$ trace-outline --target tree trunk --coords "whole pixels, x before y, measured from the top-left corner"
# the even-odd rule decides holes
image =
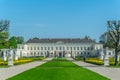
[[[117,50],[115,50],[115,61],[114,65],[117,66],[118,66],[118,62],[117,57],[118,59]]]

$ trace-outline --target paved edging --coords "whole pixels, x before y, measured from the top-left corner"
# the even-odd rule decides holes
[[[16,66],[14,66],[7,68],[0,68],[0,80],[4,80],[11,77],[23,72],[30,69],[43,64],[44,63],[52,59],[53,58],[47,58],[45,59],[40,61],[32,62],[20,65]]]
[[[112,80],[119,80],[120,78],[120,68],[109,68],[104,66],[100,66],[88,63],[81,61],[71,61],[74,63],[80,66],[82,66],[86,68],[99,74],[108,78]],[[66,58],[69,60],[74,60],[71,58]]]

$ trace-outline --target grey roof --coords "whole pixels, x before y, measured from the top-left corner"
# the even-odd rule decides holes
[[[30,39],[25,43],[55,43],[59,42],[68,43],[94,43],[96,42],[90,39],[86,39],[74,38],[41,38],[43,39],[36,38],[32,38],[34,39]]]

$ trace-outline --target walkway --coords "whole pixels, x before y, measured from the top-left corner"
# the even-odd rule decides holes
[[[90,70],[102,75],[112,80],[119,80],[120,78],[120,68],[110,68],[103,66],[94,65],[89,63],[86,63],[82,61],[75,61],[71,58],[67,58],[68,60],[72,60],[72,62],[80,66],[82,66]]]
[[[53,58],[46,58],[46,59],[39,61],[28,63],[16,66],[14,66],[7,68],[0,68],[0,80],[4,80],[18,74],[25,71],[35,67],[41,65],[46,62],[52,59]]]

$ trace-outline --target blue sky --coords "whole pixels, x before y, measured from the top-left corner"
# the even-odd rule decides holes
[[[81,38],[85,36],[86,35],[90,36],[92,39],[96,39],[98,41],[101,34],[105,32],[107,29],[107,20],[120,20],[120,0],[0,0],[0,19],[5,19],[10,20],[10,35],[13,36],[22,36],[27,40],[30,38],[36,37],[43,38]]]

